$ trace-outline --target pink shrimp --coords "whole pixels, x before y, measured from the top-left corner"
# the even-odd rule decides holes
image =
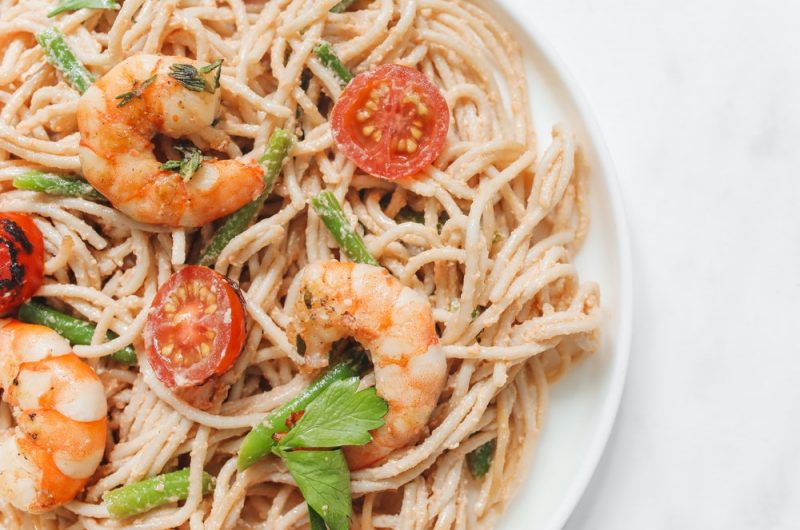
[[[33,513],[45,512],[73,499],[83,488],[98,466],[104,453],[107,433],[107,406],[102,384],[93,369],[71,352],[70,344],[54,331],[44,326],[22,323],[15,320],[2,320],[0,324],[0,385],[4,391],[3,398],[12,408],[18,426],[0,434],[0,495],[20,509]]]
[[[388,402],[389,409],[384,426],[371,432],[373,439],[368,445],[345,448],[350,468],[357,469],[377,465],[393,451],[416,441],[423,432],[443,388],[447,373],[446,361],[436,333],[431,306],[426,298],[410,288],[404,286],[384,269],[368,265],[328,261],[311,264],[305,270],[295,311],[296,331],[306,345],[305,358],[308,366],[319,367],[327,365],[327,354],[332,343],[350,335],[369,351],[374,367],[377,393]]]
[[[187,179],[175,171],[162,168],[154,152],[153,138],[158,132],[174,138],[183,137],[209,127],[219,111],[221,89],[216,84],[213,73],[203,73],[203,65],[188,58],[142,54],[130,57],[119,63],[88,89],[79,102],[77,112],[78,125],[81,135],[79,154],[83,173],[87,180],[118,209],[137,220],[148,223],[190,227],[201,226],[238,209],[254,199],[264,189],[263,170],[256,162],[211,159],[198,162],[197,170]],[[171,76],[172,68],[178,66],[195,73],[194,81],[210,89],[191,89]]]

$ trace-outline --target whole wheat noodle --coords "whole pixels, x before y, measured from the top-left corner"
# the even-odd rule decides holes
[[[341,15],[328,12],[339,0],[227,0],[125,0],[119,11],[83,10],[47,19],[55,2],[0,0],[0,210],[33,213],[46,241],[46,282],[39,293],[52,305],[98,324],[94,344],[74,349],[96,369],[106,388],[113,432],[98,474],[79,499],[50,514],[32,516],[0,503],[0,527],[120,529],[99,500],[103,491],[187,464],[192,471],[189,498],[125,522],[127,528],[306,528],[307,507],[285,468],[269,458],[241,473],[234,465],[239,444],[253,423],[303,389],[311,381],[297,370],[303,360],[286,334],[298,288],[298,271],[309,262],[339,256],[338,248],[307,201],[324,188],[335,193],[374,256],[403,283],[429,296],[451,373],[423,440],[392,455],[386,464],[352,473],[355,529],[488,528],[505,509],[529,466],[546,407],[548,384],[596,346],[600,317],[597,286],[579,282],[572,260],[588,229],[585,181],[576,161],[576,143],[567,129],[556,125],[548,148],[537,150],[518,43],[483,10],[460,0],[363,0]],[[141,353],[143,321],[157,288],[214,234],[212,226],[188,230],[142,225],[106,205],[12,189],[10,180],[31,168],[80,173],[76,108],[79,96],[47,62],[33,35],[53,23],[60,29],[79,59],[98,77],[126,57],[139,53],[184,55],[208,62],[223,58],[221,121],[189,138],[200,148],[227,144],[228,157],[258,158],[274,128],[285,127],[303,135],[286,163],[278,186],[255,224],[230,242],[215,267],[241,284],[251,322],[244,352],[224,380],[232,386],[210,412],[191,408],[157,380],[142,357],[138,368],[124,368],[102,357],[132,342]],[[418,68],[442,90],[451,111],[451,125],[443,155],[418,179],[390,183],[362,173],[334,147],[326,114],[342,90],[335,75],[313,55],[318,40],[327,39],[354,74],[388,61]],[[496,451],[490,472],[481,480],[474,480],[465,463],[467,453],[494,438]],[[199,474],[205,469],[218,476],[215,492],[203,499]],[[397,221],[405,206],[424,214],[424,223]],[[9,410],[1,405],[0,429],[12,426]],[[306,89],[300,82],[305,71],[311,74]],[[120,337],[104,343],[106,330]]]

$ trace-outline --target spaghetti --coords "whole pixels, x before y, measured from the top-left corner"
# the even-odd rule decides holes
[[[0,527],[9,528],[165,529],[170,528],[302,528],[308,524],[307,506],[286,469],[270,457],[239,473],[235,464],[238,447],[252,425],[306,387],[311,379],[297,368],[303,361],[289,335],[299,273],[306,264],[340,256],[336,244],[308,202],[319,191],[331,190],[363,237],[370,253],[400,281],[429,298],[448,364],[448,379],[422,441],[395,453],[383,464],[351,473],[355,528],[488,528],[501,515],[528,469],[547,403],[547,386],[581,356],[595,349],[601,320],[597,285],[579,282],[573,259],[588,229],[586,184],[576,161],[576,141],[563,126],[555,126],[548,148],[537,148],[519,47],[501,26],[477,6],[461,0],[376,0],[331,13],[338,0],[125,0],[118,11],[83,9],[47,19],[54,3],[42,0],[0,0],[0,210],[32,213],[45,239],[45,283],[37,294],[54,307],[97,324],[92,345],[73,348],[96,370],[105,388],[112,434],[100,469],[79,498],[49,514],[29,515],[0,500]],[[138,367],[126,367],[104,357],[132,343],[141,352],[144,322],[158,287],[211,240],[215,228],[174,229],[137,222],[108,205],[77,197],[63,197],[11,188],[12,179],[30,170],[81,173],[76,109],[80,95],[48,62],[34,34],[55,24],[88,71],[98,78],[125,58],[140,53],[185,56],[207,63],[222,59],[220,122],[188,138],[201,149],[224,143],[228,157],[256,161],[277,127],[300,135],[267,202],[254,223],[222,249],[214,268],[241,285],[250,322],[243,354],[225,378],[231,389],[206,412],[180,400],[156,378],[142,355]],[[342,62],[355,74],[388,62],[417,68],[443,92],[452,115],[443,154],[417,178],[389,182],[363,173],[334,146],[327,115],[342,91],[339,78],[313,52],[321,40],[329,42]],[[99,498],[112,488],[186,465],[191,469],[188,498],[123,522],[113,520]],[[493,440],[495,449],[489,473],[477,480],[466,466],[467,454]],[[214,493],[203,497],[202,471],[217,475]],[[0,429],[12,428],[10,410],[1,404]]]

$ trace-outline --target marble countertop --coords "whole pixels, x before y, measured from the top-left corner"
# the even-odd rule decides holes
[[[526,5],[541,32],[563,58],[590,103],[616,164],[632,237],[635,281],[634,330],[630,370],[618,420],[596,475],[566,528],[570,530],[681,529],[800,529],[800,344],[796,330],[800,327],[800,1],[690,0],[518,0]]]

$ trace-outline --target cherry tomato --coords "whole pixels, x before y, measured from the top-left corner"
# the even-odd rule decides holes
[[[14,309],[30,298],[39,289],[43,282],[44,260],[43,237],[30,216],[19,213],[0,213],[0,313],[5,313]]]
[[[159,379],[171,388],[182,388],[201,384],[214,375],[222,374],[230,368],[238,357],[243,347],[245,338],[245,316],[243,303],[236,289],[228,279],[207,267],[191,265],[174,274],[160,288],[154,300],[144,330],[144,339],[149,362]]]
[[[334,141],[339,149],[361,169],[373,175],[392,180],[412,175],[429,166],[441,153],[449,126],[449,110],[443,95],[423,74],[412,68],[388,63],[358,75],[350,82],[333,108],[331,122]]]

